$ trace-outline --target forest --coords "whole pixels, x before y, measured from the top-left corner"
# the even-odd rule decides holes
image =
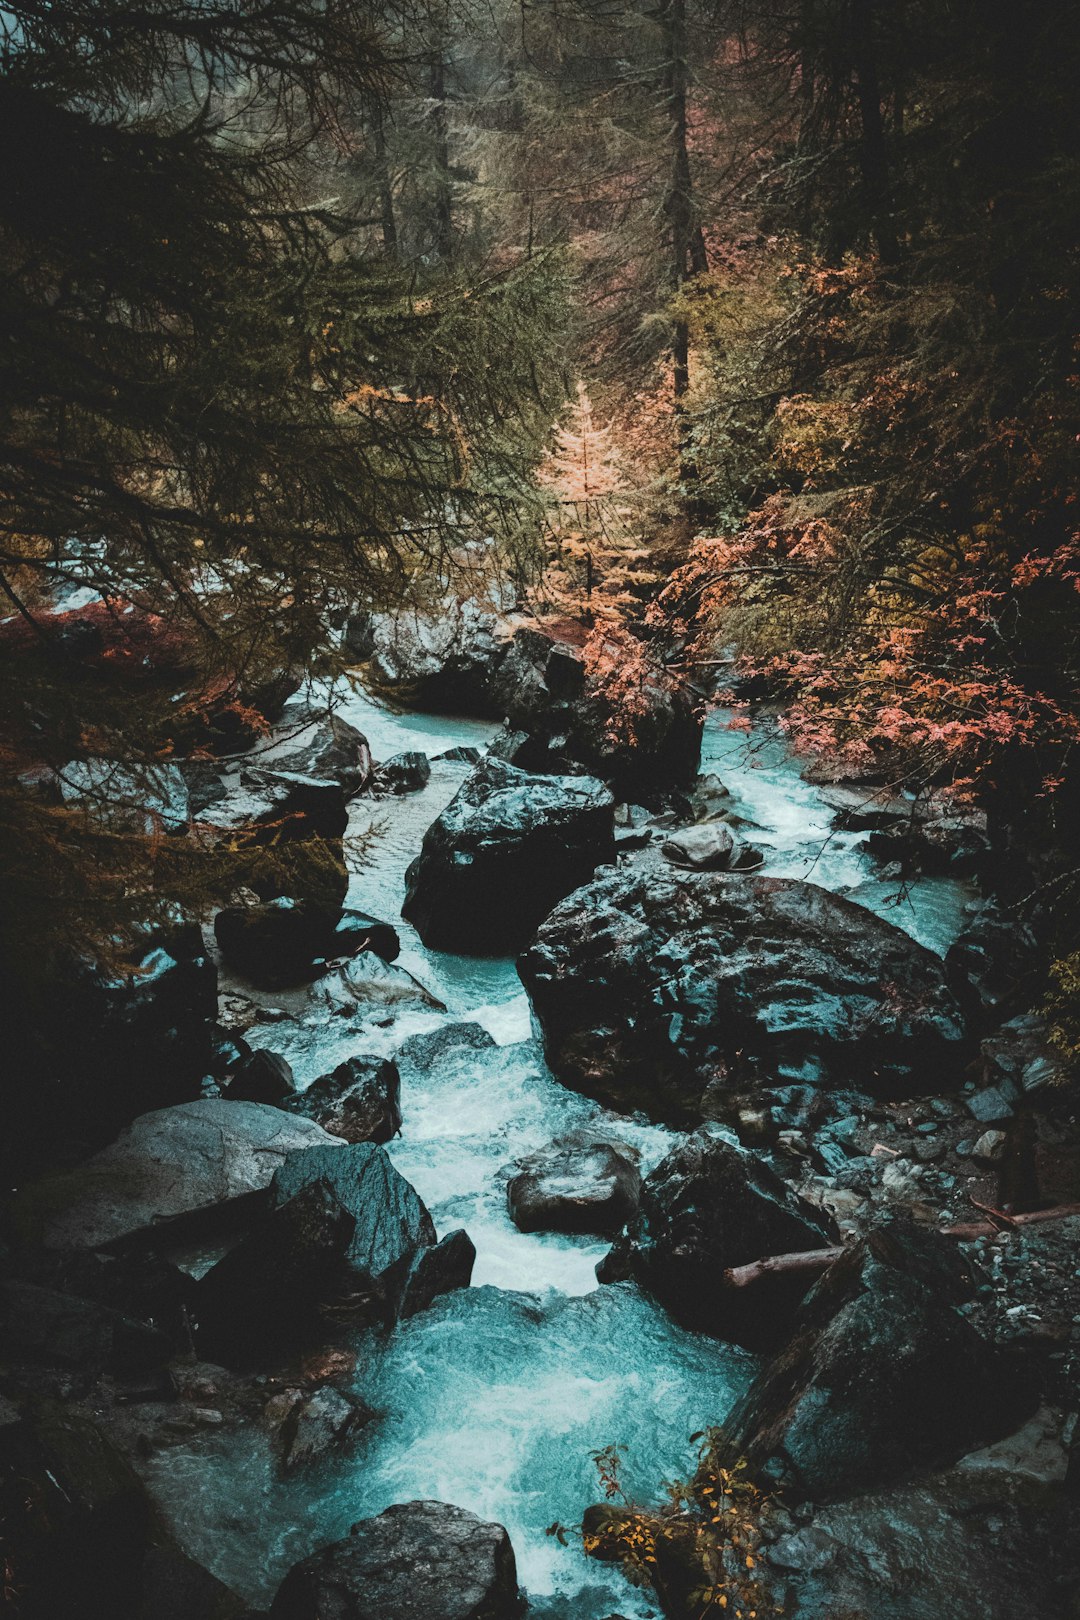
[[[12,1620],[1072,1620],[1080,1611],[1080,557],[1080,11],[1041,0],[5,0],[0,9],[0,683],[0,1168],[0,1593]]]

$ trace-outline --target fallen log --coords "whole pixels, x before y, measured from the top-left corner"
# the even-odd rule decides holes
[[[725,1285],[734,1288],[748,1287],[769,1277],[803,1272],[811,1275],[824,1272],[846,1251],[843,1245],[826,1248],[767,1256],[741,1266],[725,1269],[723,1276]],[[1007,1232],[1025,1227],[1080,1215],[1080,1202],[1003,1217],[1008,1221]],[[945,1234],[965,1242],[982,1237],[1003,1235],[1001,1212],[994,1211],[998,1225],[990,1220],[960,1224],[939,1229]]]

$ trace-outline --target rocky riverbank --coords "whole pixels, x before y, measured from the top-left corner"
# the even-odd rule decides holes
[[[929,1619],[1072,1615],[1080,1478],[1080,1210],[1078,1099],[1023,988],[1032,946],[969,883],[980,830],[932,817],[911,902],[956,912],[928,949],[883,901],[902,811],[873,790],[807,787],[793,766],[715,765],[710,737],[702,775],[650,755],[651,791],[627,800],[628,763],[588,747],[576,653],[529,630],[477,652],[489,723],[410,719],[360,701],[330,721],[293,707],[257,752],[177,766],[188,799],[176,837],[249,829],[256,877],[204,926],[149,941],[142,973],[110,984],[86,969],[66,1027],[22,1037],[49,1085],[39,1107],[53,1161],[12,1175],[0,1288],[0,1485],[6,1578],[18,1616],[345,1616],[574,1620],[700,1613],[702,1586],[723,1578],[725,1554],[692,1504],[661,1544],[660,1581],[640,1590],[542,1530],[580,1519],[595,1491],[588,1451],[624,1444],[627,1491],[648,1507],[664,1476],[691,1477],[690,1432],[709,1429],[711,1467],[745,1460],[770,1494],[753,1533],[761,1590],[788,1613]],[[621,1559],[609,1506],[588,1517],[592,1550]],[[345,855],[355,839],[369,864],[350,877]]]

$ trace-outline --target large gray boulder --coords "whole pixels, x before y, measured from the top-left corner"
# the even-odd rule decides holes
[[[344,1061],[329,1073],[318,1078],[304,1091],[289,1098],[285,1104],[290,1110],[314,1120],[331,1134],[351,1143],[369,1142],[387,1143],[401,1130],[400,1094],[401,1084],[399,1071],[392,1059],[358,1055]]]
[[[798,1197],[768,1166],[713,1127],[705,1127],[677,1144],[642,1184],[639,1211],[618,1254],[618,1264],[659,1300],[683,1326],[754,1347],[776,1341],[788,1326],[809,1282],[802,1276],[769,1280],[751,1289],[734,1290],[724,1285],[724,1271],[770,1255],[823,1248],[840,1240],[833,1221]]]
[[[282,1584],[270,1608],[270,1620],[515,1620],[524,1612],[513,1549],[505,1529],[452,1505],[431,1500],[394,1505],[377,1517],[357,1523],[348,1537],[330,1545],[294,1566]]]
[[[535,777],[495,759],[480,762],[445,811],[426,832],[420,856],[409,867],[403,913],[429,947],[471,954],[500,954],[521,947],[551,907],[590,877],[600,863],[614,859],[613,798],[601,782],[588,777]]]
[[[542,1030],[548,1061],[560,1081],[615,1108],[685,1124],[710,1116],[701,1101],[708,1087],[711,1101],[764,1077],[902,1095],[955,1087],[966,1057],[966,1026],[940,960],[898,929],[846,899],[799,880],[761,876],[679,872],[665,862],[644,860],[629,869],[603,874],[562,902],[543,922],[518,967]]]
[[[264,757],[275,770],[283,770],[307,777],[338,782],[348,797],[354,795],[367,785],[372,773],[372,759],[367,739],[359,730],[337,714],[331,714],[309,721],[268,751]]]
[[[290,1154],[317,1146],[343,1152],[346,1144],[306,1119],[294,1118],[273,1105],[204,1099],[141,1115],[112,1144],[74,1169],[27,1186],[16,1199],[15,1214],[21,1228],[52,1248],[92,1248],[159,1233],[164,1223],[207,1215],[266,1190]]]
[[[70,761],[56,773],[63,803],[84,809],[94,819],[117,830],[152,835],[156,832],[176,833],[185,830],[189,819],[189,796],[187,783],[181,769],[173,764],[149,764],[140,767],[100,758]]]

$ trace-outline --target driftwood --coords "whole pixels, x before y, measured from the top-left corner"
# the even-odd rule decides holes
[[[801,1251],[765,1257],[738,1267],[725,1269],[724,1285],[734,1288],[748,1287],[771,1276],[799,1273],[817,1274],[826,1270],[846,1251],[842,1245],[815,1250]],[[939,1229],[945,1234],[964,1242],[983,1237],[999,1235],[1003,1232],[1080,1215],[1080,1203],[1066,1204],[1047,1209],[1015,1214],[1008,1214],[972,1200],[976,1207],[985,1211],[988,1218],[983,1221],[956,1225]]]

